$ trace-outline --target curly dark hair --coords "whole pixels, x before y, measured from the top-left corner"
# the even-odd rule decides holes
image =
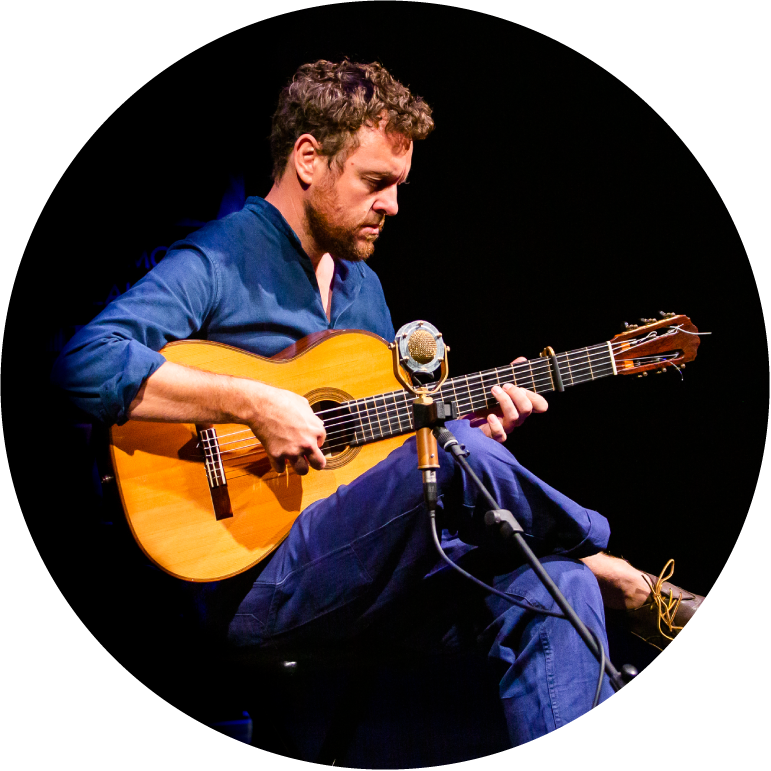
[[[421,97],[413,96],[407,88],[396,81],[380,63],[362,64],[346,61],[338,63],[320,60],[299,67],[288,87],[283,88],[273,120],[270,140],[273,163],[272,179],[277,182],[282,177],[289,156],[298,137],[306,133],[310,134],[320,143],[322,155],[327,156],[330,169],[333,162],[340,168],[347,158],[358,146],[356,132],[364,125],[378,128],[384,120],[386,131],[401,134],[412,140],[424,139],[433,129],[432,110]]]

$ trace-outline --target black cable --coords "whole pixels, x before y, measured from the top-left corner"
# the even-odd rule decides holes
[[[557,618],[567,619],[562,613],[545,610],[517,600],[510,596],[486,584],[466,571],[450,559],[443,550],[438,535],[436,523],[436,514],[434,510],[430,510],[429,515],[434,543],[442,559],[451,567],[468,579],[485,590],[494,594],[521,608],[540,614]],[[599,662],[600,666],[598,682],[591,709],[595,708],[599,702],[604,674],[606,658],[604,648],[598,636],[593,630],[589,630],[600,652]]]
[[[462,575],[476,584],[485,590],[503,598],[509,602],[522,608],[533,612],[552,617],[565,619],[566,617],[560,612],[550,611],[531,605],[527,602],[516,600],[510,595],[494,588],[485,583],[466,571],[450,559],[444,551],[439,540],[436,523],[436,514],[434,510],[430,510],[429,513],[434,543],[442,559],[450,566]]]
[[[598,705],[601,692],[603,677],[605,673],[605,651],[597,635],[593,630],[589,629],[600,651],[600,672],[594,699],[592,705],[592,709]]]

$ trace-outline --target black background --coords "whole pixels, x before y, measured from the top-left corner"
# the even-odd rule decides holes
[[[588,59],[530,30],[470,11],[413,4],[360,3],[304,11],[261,22],[214,42],[165,71],[124,104],[83,148],[52,195],[29,242],[12,295],[3,352],[3,415],[6,435],[17,439],[7,450],[19,501],[41,553],[59,586],[87,623],[95,616],[94,565],[109,567],[110,555],[88,556],[89,519],[101,504],[90,490],[92,469],[85,453],[46,458],[49,482],[26,472],[29,457],[40,455],[39,441],[25,412],[8,407],[21,397],[56,427],[57,414],[43,385],[60,342],[94,315],[115,286],[122,287],[141,276],[140,255],[217,215],[229,179],[243,177],[248,195],[265,195],[270,187],[267,136],[278,93],[301,63],[319,58],[379,61],[434,108],[436,131],[416,147],[410,185],[400,188],[400,214],[388,222],[370,264],[381,278],[396,326],[423,317],[441,329],[452,348],[453,375],[503,364],[517,355],[536,356],[546,344],[560,351],[606,340],[627,322],[664,310],[687,314],[705,332],[697,360],[685,370],[684,382],[675,372],[643,379],[613,378],[549,397],[551,410],[517,430],[508,445],[524,464],[559,490],[608,516],[613,531],[609,550],[654,573],[674,556],[677,582],[703,594],[711,588],[737,539],[757,481],[767,420],[767,350],[759,300],[745,251],[721,199],[693,156],[666,124],[630,90]],[[48,341],[48,355],[30,357],[30,341]],[[22,368],[36,377],[24,380],[8,376]]]

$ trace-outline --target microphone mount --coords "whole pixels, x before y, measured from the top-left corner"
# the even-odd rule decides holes
[[[445,345],[440,332],[429,322],[418,320],[405,325],[397,332],[395,342],[389,346],[393,353],[394,374],[399,382],[416,397],[413,402],[413,419],[417,434],[418,469],[423,473],[424,497],[428,511],[434,510],[438,500],[438,491],[435,472],[439,467],[437,442],[432,430],[438,426],[443,426],[444,422],[458,417],[457,403],[433,399],[449,375],[447,357],[450,347]],[[438,382],[427,383],[421,382],[425,376],[437,370],[441,370]]]
[[[444,342],[442,335],[434,325],[422,320],[417,320],[401,327],[396,334],[396,339],[389,347],[393,353],[394,374],[398,381],[408,390],[417,396],[423,395],[430,396],[438,392],[448,376],[448,366],[447,355],[450,349]],[[440,371],[439,382],[427,383],[423,382],[426,376],[435,372],[438,367]]]

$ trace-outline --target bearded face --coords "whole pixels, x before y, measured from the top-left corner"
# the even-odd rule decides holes
[[[372,255],[377,240],[384,224],[385,216],[370,211],[363,219],[351,211],[346,211],[340,200],[333,176],[328,182],[315,188],[309,198],[303,203],[308,232],[322,252],[327,252],[335,258],[353,262],[364,261]]]

